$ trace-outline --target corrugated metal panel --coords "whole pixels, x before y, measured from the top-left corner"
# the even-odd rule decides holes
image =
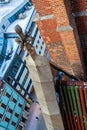
[[[59,93],[60,91],[60,96],[61,96],[65,113],[66,122],[68,129],[69,130],[87,130],[87,109],[86,111],[87,107],[87,88],[84,84],[82,81],[82,83],[80,82],[75,82],[77,83],[70,82],[70,86],[69,84],[68,86],[69,83],[64,82],[66,83],[65,84],[61,82],[61,84],[59,88],[60,88],[59,91],[60,89]]]

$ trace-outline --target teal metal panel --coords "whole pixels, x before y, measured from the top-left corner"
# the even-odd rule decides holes
[[[2,96],[0,100],[1,102],[7,105],[9,100],[6,96]]]
[[[8,124],[9,123],[3,120],[0,122],[0,125],[6,128],[7,128]]]
[[[5,112],[6,118],[7,116],[10,120],[12,113],[6,112]]]
[[[12,89],[7,85],[5,87],[7,88],[5,88],[7,92],[9,92],[10,95],[12,93]]]
[[[4,114],[4,110],[5,111],[1,106],[0,109],[0,113],[3,114]]]
[[[11,125],[8,125],[8,130],[16,130],[15,126]]]

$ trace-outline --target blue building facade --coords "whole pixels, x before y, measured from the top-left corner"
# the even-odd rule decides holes
[[[50,57],[50,55],[44,42],[41,36],[37,26],[35,22],[33,20],[36,13],[36,11],[31,1],[27,0],[22,0],[18,1],[12,0],[8,0],[8,3],[0,3],[0,130],[20,130],[24,129],[24,126],[26,121],[28,117],[30,105],[29,103],[30,99],[29,96],[33,86],[32,81],[25,59],[27,55],[28,54],[26,50],[21,50],[21,49],[16,42],[16,40],[18,37],[18,35],[16,34],[14,29],[17,24],[19,24],[21,26],[24,33],[29,32],[29,35],[33,37],[34,37],[34,41],[31,43],[34,47],[38,55],[46,55],[48,59],[52,59]]]
[[[35,9],[32,5],[32,3],[27,0],[26,1],[20,0],[22,1],[21,4],[12,11],[7,15],[2,18],[1,21],[1,27],[0,32],[1,30],[0,37],[0,78],[5,81],[11,86],[15,89],[14,90],[18,91],[18,93],[22,95],[26,100],[28,100],[30,91],[31,91],[32,85],[32,81],[29,74],[29,71],[26,65],[25,58],[27,54],[27,52],[23,50],[21,52],[21,49],[17,44],[14,39],[18,37],[14,30],[13,31],[16,21],[18,25],[18,23],[22,22],[20,18],[18,18],[19,14],[26,12],[31,14],[29,15],[31,16],[27,16],[27,18],[24,19],[23,20],[24,24],[27,25],[23,28],[25,33],[29,27],[30,28],[32,21],[33,18],[35,14]],[[3,6],[7,6],[6,4]],[[10,26],[12,26],[11,28],[10,30]],[[26,19],[27,19],[27,23],[26,20]],[[25,23],[24,21],[25,19]]]
[[[13,88],[6,83],[2,81],[0,81],[0,130],[6,129],[10,130],[14,130],[18,128],[18,127],[23,128],[24,124],[27,119],[30,106],[31,105],[27,104],[26,100],[15,91],[14,90]]]

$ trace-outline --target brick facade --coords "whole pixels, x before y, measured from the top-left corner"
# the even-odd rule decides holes
[[[33,0],[33,2],[37,10],[40,19],[37,20],[37,23],[40,30],[43,38],[49,49],[52,57],[54,61],[55,62],[64,69],[70,73],[79,77],[84,77],[83,66],[85,65],[82,65],[83,61],[83,55],[81,52],[81,45],[79,36],[78,32],[79,32],[82,30],[83,33],[86,32],[87,27],[85,21],[87,18],[83,16],[77,17],[79,15],[78,12],[81,11],[79,12],[86,10],[87,1],[85,0],[80,1],[76,0],[53,0],[44,0],[46,1],[40,0]],[[81,28],[79,27],[80,25],[81,22]],[[44,19],[42,19],[43,17],[44,15]],[[80,21],[78,20],[81,19]]]

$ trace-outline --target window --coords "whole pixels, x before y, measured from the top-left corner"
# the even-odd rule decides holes
[[[42,49],[43,49],[42,45],[41,48]]]
[[[8,93],[6,93],[6,95],[9,99],[10,98],[10,94]]]
[[[10,83],[12,83],[13,80],[12,79],[9,75],[7,78],[7,81]]]
[[[2,28],[5,29],[5,25],[3,25]]]
[[[38,45],[36,45],[36,50],[38,47]]]
[[[38,43],[40,43],[39,39],[37,42]]]
[[[39,35],[40,40],[41,38],[41,36]]]
[[[25,106],[25,110],[28,111],[29,109],[29,107],[27,106]]]
[[[17,60],[14,66],[15,68],[19,69],[20,65],[21,65],[21,61],[19,60]]]
[[[15,64],[14,64],[11,72],[10,73],[11,77],[15,77],[15,75],[16,75],[19,68],[21,64],[21,60],[19,59],[18,59]]]
[[[42,46],[44,43],[45,42],[42,42]]]
[[[11,124],[14,126],[16,125],[16,124],[13,120]]]
[[[18,128],[20,130],[22,130],[23,127],[19,125]]]
[[[17,113],[15,113],[15,115],[18,119],[19,114]]]
[[[23,65],[17,78],[17,80],[18,82],[25,68],[25,66]]]
[[[3,103],[2,102],[1,107],[4,107],[2,108],[6,109],[6,105]]]
[[[1,119],[3,115],[0,113],[0,119]]]
[[[39,54],[41,54],[41,51],[39,51]]]
[[[18,101],[14,98],[12,98],[12,101],[15,103]]]
[[[8,110],[9,113],[12,113],[13,111],[10,107]]]
[[[16,88],[17,84],[15,81],[14,87]]]
[[[11,73],[9,74],[13,77],[15,77],[16,73],[17,73],[17,69],[13,67]]]
[[[27,79],[29,75],[29,71],[27,69],[27,72],[23,81],[22,84],[24,86]]]
[[[7,117],[5,117],[5,121],[8,122],[11,120]]]
[[[22,107],[22,104],[20,103],[17,105],[20,107]]]
[[[24,124],[26,120],[23,116],[21,121],[22,121]]]

